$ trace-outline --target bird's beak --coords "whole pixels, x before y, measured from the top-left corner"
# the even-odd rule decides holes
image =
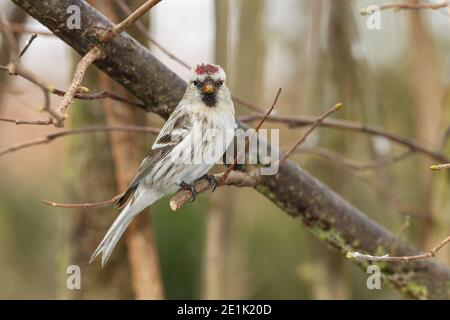
[[[216,92],[216,87],[212,84],[208,82],[206,82],[203,87],[202,89],[202,93],[207,94],[212,94]]]

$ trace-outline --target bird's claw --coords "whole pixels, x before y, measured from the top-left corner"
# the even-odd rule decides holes
[[[183,181],[182,181],[178,184],[182,189],[189,190],[191,193],[191,197],[192,197],[191,201],[194,201],[196,198],[197,194],[198,194],[196,189],[194,185],[193,184],[189,184]]]
[[[211,191],[214,192],[217,186],[217,178],[213,175],[206,174],[202,177],[207,180],[209,180],[208,181],[210,185]]]

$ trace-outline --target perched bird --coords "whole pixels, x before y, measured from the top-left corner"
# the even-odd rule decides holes
[[[226,84],[226,75],[221,67],[211,64],[200,64],[192,69],[189,83],[183,97],[163,127],[147,155],[140,165],[137,173],[124,194],[116,203],[116,207],[125,206],[110,228],[90,259],[90,263],[100,254],[102,254],[102,267],[106,264],[115,246],[134,217],[147,207],[162,197],[175,192],[181,188],[189,189],[195,198],[196,193],[193,183],[197,180],[204,177],[208,178],[213,191],[216,183],[214,176],[206,175],[213,165],[220,160],[228,147],[233,140],[236,123],[234,113],[234,107],[229,90]]]

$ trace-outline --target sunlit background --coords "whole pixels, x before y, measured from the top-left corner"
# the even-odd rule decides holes
[[[165,0],[154,8],[145,22],[153,38],[165,48],[190,65],[202,62],[217,62],[226,70],[232,92],[253,101],[266,110],[280,86],[284,89],[275,113],[290,115],[320,115],[337,102],[342,102],[346,107],[334,117],[373,124],[417,140],[431,148],[447,150],[441,140],[450,120],[448,92],[450,81],[450,20],[446,10],[411,12],[382,11],[380,30],[368,30],[366,17],[359,14],[361,8],[390,1],[312,0]],[[295,299],[363,299],[404,298],[385,283],[380,291],[366,288],[367,274],[344,257],[334,252],[310,233],[302,224],[285,214],[264,197],[252,190],[228,187],[202,195],[175,214],[169,209],[167,197],[154,205],[151,212],[159,253],[165,293],[168,299],[214,298]],[[84,278],[81,295],[66,289],[66,267],[72,264],[70,251],[82,246],[87,253],[94,252],[96,242],[85,243],[69,231],[79,220],[80,210],[53,208],[42,204],[42,199],[72,202],[105,200],[114,196],[114,188],[105,185],[113,179],[107,157],[92,154],[109,148],[106,132],[58,139],[48,144],[25,149],[0,156],[0,298],[105,298],[132,297],[130,291],[123,291],[130,281],[126,269],[117,271],[117,261],[101,270],[99,263],[82,270],[82,274],[101,274]],[[319,155],[315,151],[325,149],[361,164],[403,152],[403,147],[358,133],[319,128],[305,144],[305,152],[291,158],[376,221],[408,241],[425,250],[448,234],[450,223],[449,181],[446,173],[434,174],[427,169],[433,161],[417,153],[394,165],[368,170],[359,170]],[[24,65],[59,89],[68,88],[73,67],[81,57],[55,36],[39,35],[22,59]],[[27,81],[2,72],[0,76],[0,117],[23,119],[46,119],[40,110],[44,103],[42,92]],[[0,149],[56,131],[54,127],[18,125],[0,122]],[[90,101],[72,105],[70,109],[71,128],[101,123],[102,101]],[[0,0],[0,9],[5,18],[37,31],[49,31],[8,1]],[[114,209],[87,209],[90,215],[110,218],[98,225],[83,224],[83,232],[88,232],[99,242],[117,213]],[[190,71],[143,38],[142,42],[168,67],[186,80]],[[281,146],[290,146],[303,131],[266,123],[271,128],[280,128]],[[86,84],[93,92],[103,88],[93,67]],[[116,23],[120,20],[101,9],[111,4],[108,0],[90,2]],[[7,65],[9,57],[4,42],[0,41],[0,64]],[[151,126],[162,126],[161,118],[141,113]],[[437,259],[449,265],[449,250],[440,252]],[[218,215],[220,224],[220,240],[212,229]],[[16,33],[21,48],[30,34]],[[237,106],[238,116],[250,113],[245,107]],[[219,270],[219,276],[212,280],[207,274]],[[87,119],[84,110],[91,110],[95,117]],[[134,8],[144,1],[126,1]],[[52,106],[56,106],[60,98],[52,96]],[[154,138],[149,134],[146,138],[149,147]],[[120,247],[113,255],[122,258]],[[116,108],[129,108],[118,103]]]

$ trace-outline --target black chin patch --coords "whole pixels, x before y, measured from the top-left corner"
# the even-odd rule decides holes
[[[202,96],[202,101],[209,107],[214,107],[216,105],[217,97],[216,93],[212,93],[208,94],[203,93]]]

